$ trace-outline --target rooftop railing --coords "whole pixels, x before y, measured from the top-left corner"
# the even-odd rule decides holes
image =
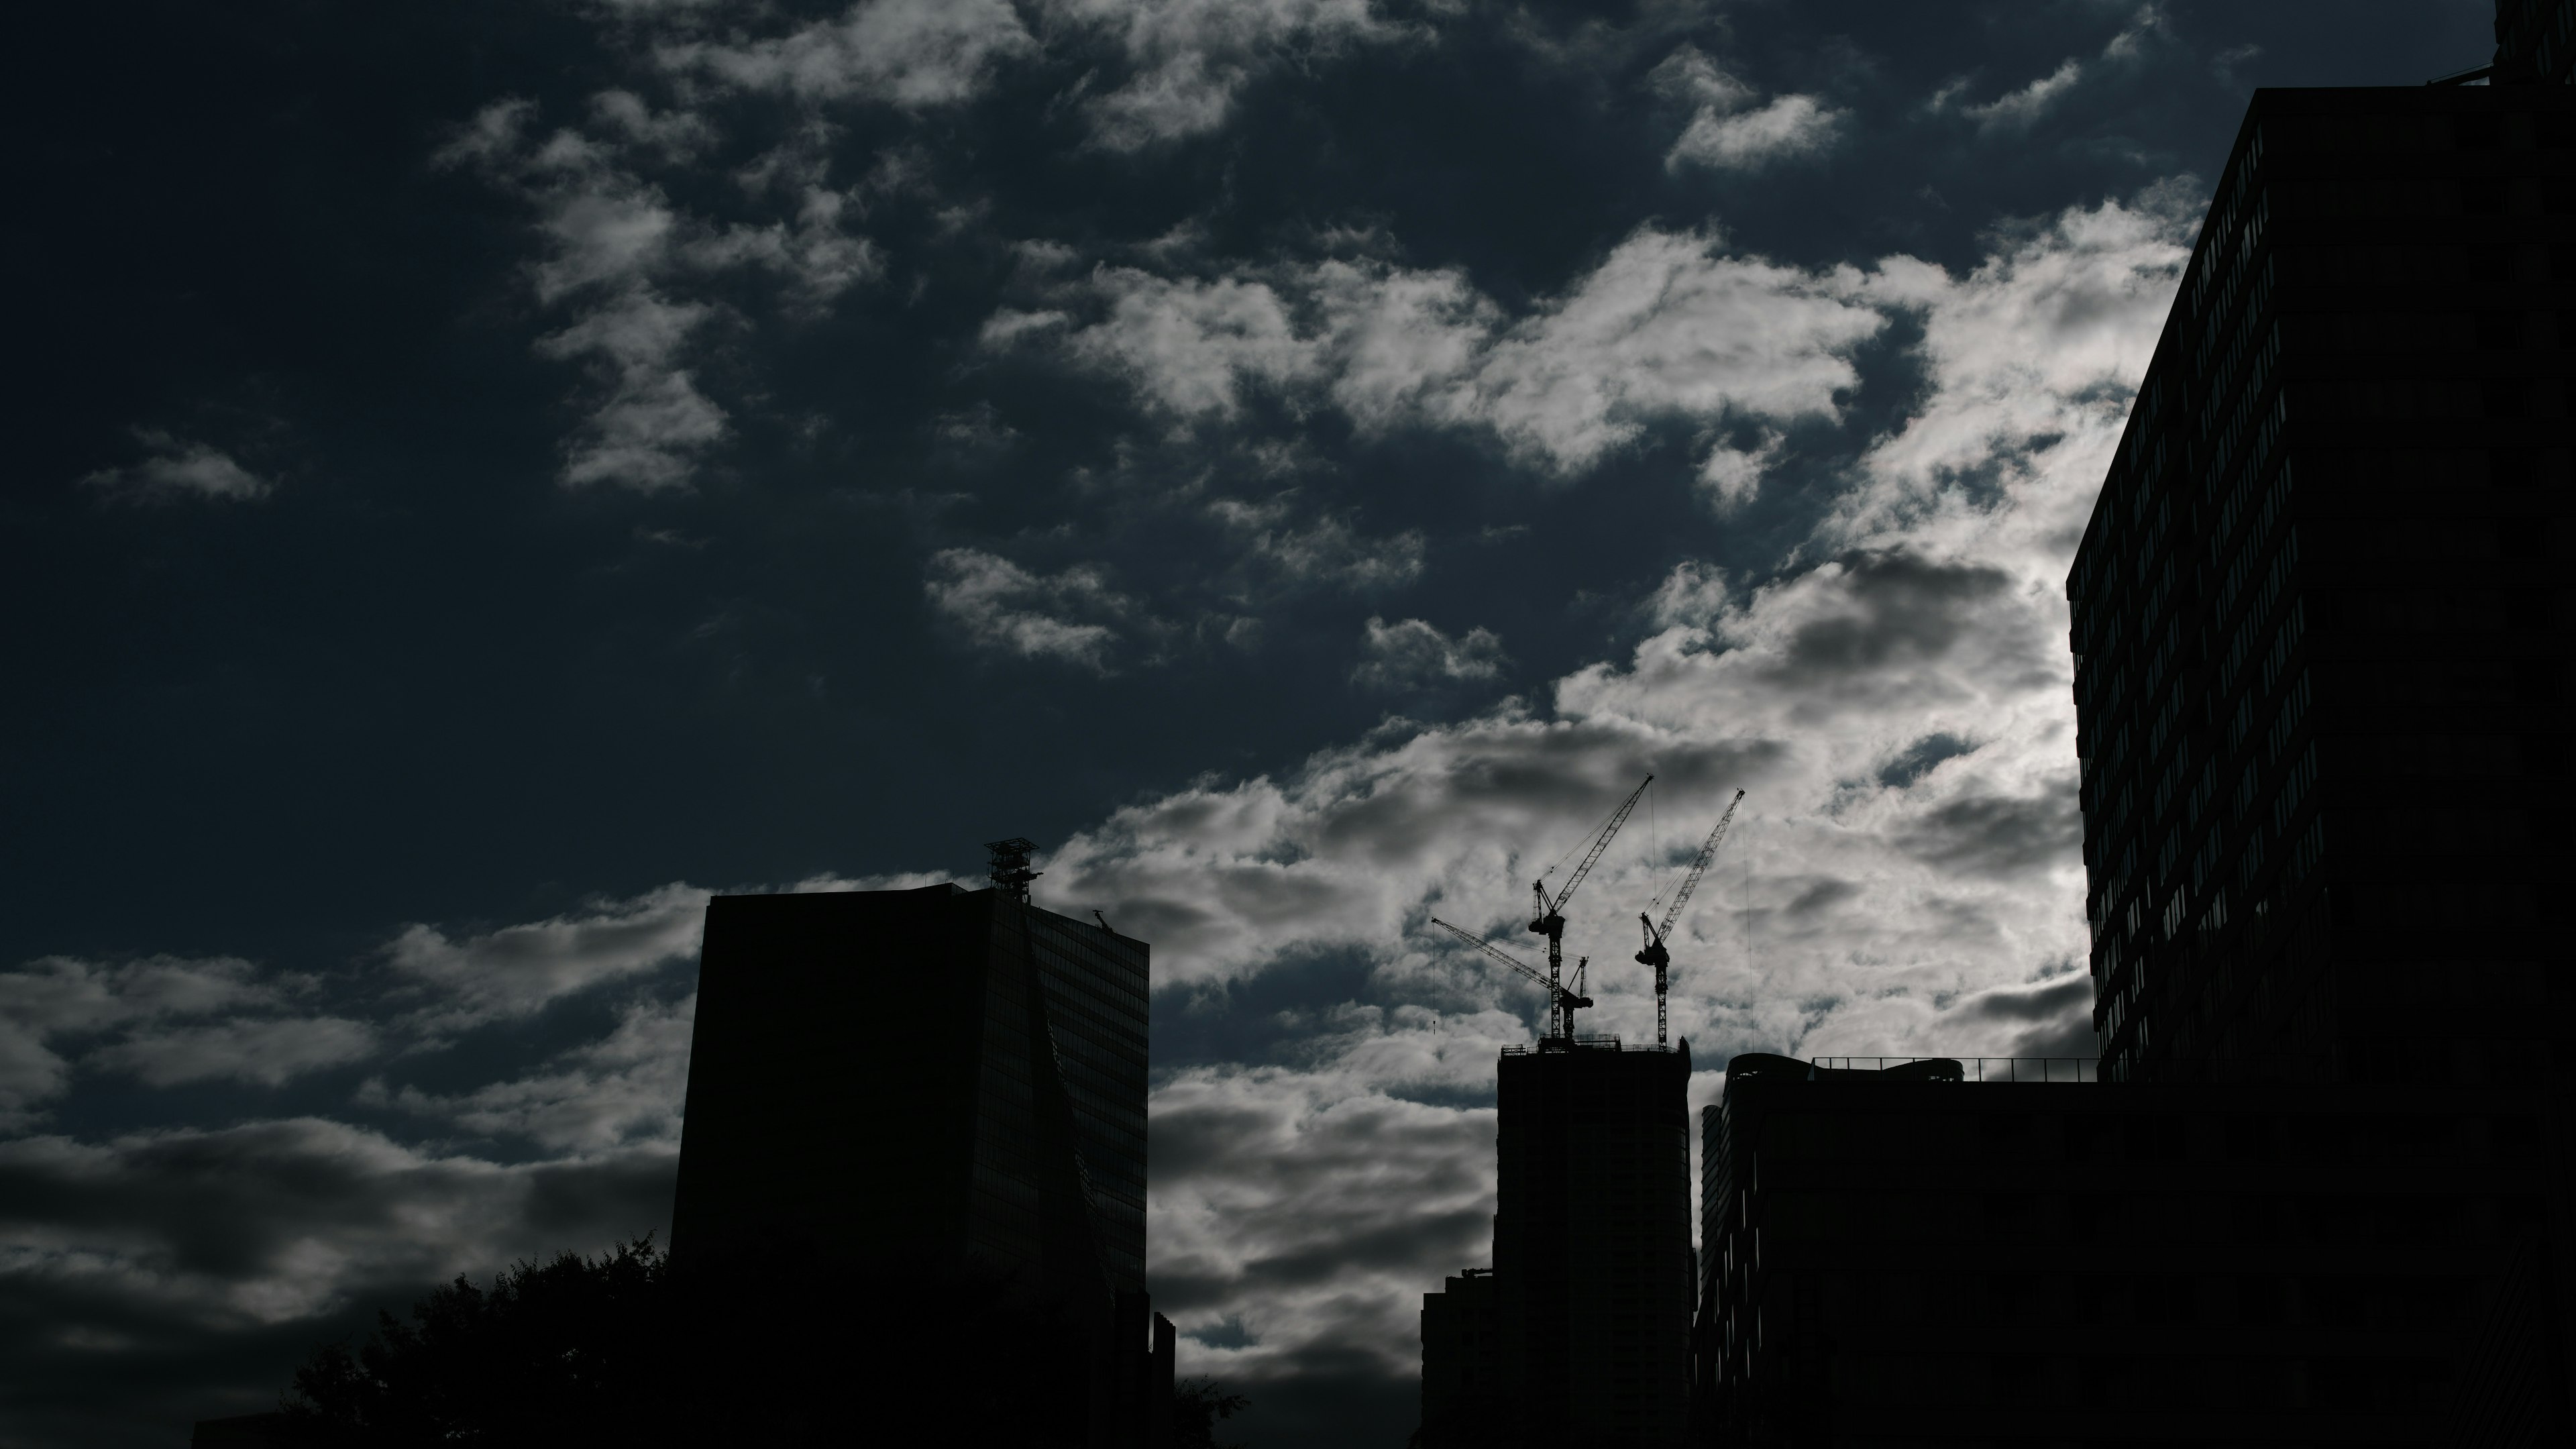
[[[2099,1057],[2007,1057],[2003,1058],[1890,1056],[1886,1057],[1820,1057],[1809,1059],[1815,1067],[1838,1070],[1879,1071],[1896,1066],[1925,1061],[1957,1062],[1964,1080],[1981,1082],[2088,1083],[2099,1081]]]
[[[1571,1040],[1574,1048],[1582,1050],[1624,1052],[1672,1052],[1679,1049],[1670,1045],[1623,1044],[1622,1038],[1615,1034],[1577,1033]],[[1560,1050],[1564,1048],[1544,1046],[1544,1042],[1563,1040],[1548,1038],[1539,1043],[1507,1045],[1501,1049],[1501,1055],[1530,1055],[1546,1050]]]

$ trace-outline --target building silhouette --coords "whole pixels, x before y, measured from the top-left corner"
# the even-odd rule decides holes
[[[1495,1282],[1490,1268],[1470,1268],[1445,1280],[1443,1290],[1425,1294],[1420,1327],[1422,1351],[1421,1430],[1416,1449],[1480,1449],[1496,1441],[1498,1423],[1509,1414],[1514,1398],[1503,1375]]]
[[[1534,1048],[1505,1048],[1498,1067],[1498,1189],[1492,1291],[1503,1392],[1496,1402],[1495,1443],[1536,1446],[1661,1446],[1681,1443],[1687,1424],[1691,1275],[1687,1041],[1676,1050],[1623,1048],[1614,1036],[1547,1037]]]
[[[2541,1245],[2566,1200],[2530,1093],[2498,1087],[2073,1083],[2062,1063],[1966,1081],[1957,1061],[1851,1071],[1747,1053],[1730,1062],[1723,1103],[1703,1109],[1705,1286],[1695,1331],[1695,1429],[1700,1443],[1736,1446],[1962,1443],[2264,1443],[2548,1445],[2566,1443],[2568,1356],[2555,1332]]]
[[[708,905],[672,1234],[674,1263],[711,1282],[782,1261],[809,1262],[926,1292],[1003,1293],[1017,1322],[1059,1325],[1062,1341],[1015,1346],[1051,1374],[1058,1442],[1134,1445],[1168,1429],[1174,1331],[1144,1296],[1145,1102],[1149,949],[1146,944],[1027,903],[1029,841],[997,843],[993,887],[715,897]],[[959,1345],[986,1354],[1013,1344]]]
[[[2574,996],[2552,910],[2569,863],[2570,735],[2571,370],[2576,358],[2576,91],[2560,85],[2256,91],[2069,578],[2092,950],[2106,1081],[2180,1081],[2263,1068],[2289,1077],[2373,1080],[2396,1068],[2434,1080],[2539,1082]]]
[[[2564,85],[2576,79],[2576,0],[2497,0],[2495,27],[2497,46],[2489,73],[2497,85],[2544,83]]]

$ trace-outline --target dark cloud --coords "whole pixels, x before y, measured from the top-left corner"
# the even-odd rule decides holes
[[[1792,683],[1823,682],[1880,671],[1896,660],[1939,657],[1974,626],[1983,607],[2011,587],[2011,576],[1994,567],[1936,562],[1897,550],[1853,554],[1841,560],[1852,610],[1799,625],[1778,669]]]
[[[1901,828],[1897,838],[1904,849],[1919,858],[1956,873],[2004,878],[2065,864],[2081,844],[2082,830],[2075,780],[2067,774],[2035,796],[1972,795],[1938,806]]]
[[[2093,1057],[2100,1047],[2092,1023],[2094,993],[2091,978],[2078,970],[2031,986],[1989,991],[1956,1002],[1945,1016],[1965,1031],[1988,1025],[2015,1028],[2007,1048],[1999,1054],[2026,1057]]]

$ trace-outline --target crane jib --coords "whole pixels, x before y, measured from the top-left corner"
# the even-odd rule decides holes
[[[1573,872],[1564,886],[1552,900],[1546,898],[1543,888],[1540,893],[1546,907],[1543,915],[1557,914],[1597,863],[1609,844],[1652,782],[1654,778],[1650,773],[1613,813],[1594,839],[1580,866]]]

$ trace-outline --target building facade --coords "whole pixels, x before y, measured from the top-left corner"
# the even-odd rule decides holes
[[[1054,1442],[1131,1445],[1168,1420],[1173,1334],[1144,1297],[1145,1105],[1149,950],[1145,943],[1035,907],[1009,887],[971,892],[946,884],[916,890],[715,897],[708,905],[672,1231],[674,1263],[715,1280],[787,1261],[922,1293],[1005,1303],[1019,1321],[1060,1325],[1068,1339],[1032,1350],[1067,1373],[1042,1394],[1082,1431]]]
[[[1676,1050],[1621,1048],[1614,1037],[1545,1040],[1536,1048],[1506,1048],[1498,1067],[1498,1206],[1494,1235],[1494,1285],[1504,1388],[1494,1442],[1533,1446],[1667,1446],[1684,1442],[1688,1408],[1688,1339],[1692,1269],[1687,1091],[1691,1065],[1686,1041]]]
[[[2553,85],[2257,91],[2237,140],[2069,578],[2093,969],[2106,1081],[2182,1081],[2248,1073],[2367,1081],[2402,1063],[2442,1080],[2539,1082],[2574,986],[2546,911],[2569,864],[2571,650],[2576,464],[2568,429],[2576,348],[2576,90]]]
[[[2563,1444],[2572,1371],[2542,1244],[2567,1205],[2532,1096],[2512,1088],[2167,1085],[1962,1081],[1954,1062],[1849,1072],[1748,1053],[1732,1061],[1722,1103],[1702,1110],[1708,1276],[1694,1330],[1694,1427],[1700,1443],[1732,1446],[1949,1444]]]

